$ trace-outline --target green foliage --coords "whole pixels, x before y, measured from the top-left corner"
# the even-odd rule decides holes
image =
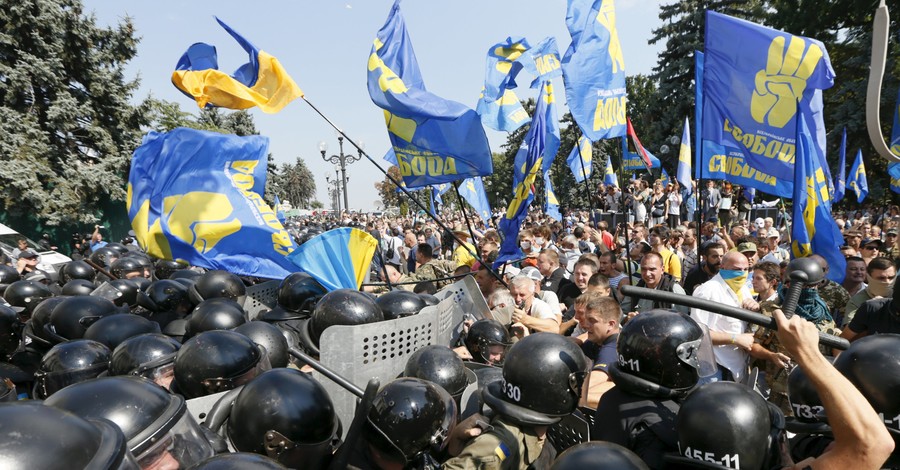
[[[316,186],[314,177],[301,157],[297,157],[295,164],[283,163],[280,171],[272,178],[273,186],[271,196],[274,201],[274,195],[277,194],[282,202],[290,202],[295,208],[308,208],[315,197]]]

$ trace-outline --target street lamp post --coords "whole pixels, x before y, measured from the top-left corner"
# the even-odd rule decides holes
[[[349,210],[349,205],[347,189],[347,185],[346,166],[361,159],[361,153],[358,155],[344,154],[343,149],[343,135],[338,135],[339,147],[339,154],[328,157],[326,156],[327,148],[328,148],[327,143],[323,141],[319,143],[319,149],[324,160],[331,163],[339,166],[341,173],[340,181],[343,191],[344,210]]]

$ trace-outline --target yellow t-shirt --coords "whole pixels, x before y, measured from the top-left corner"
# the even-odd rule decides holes
[[[667,249],[661,249],[659,252],[663,259],[663,268],[665,272],[673,276],[677,282],[680,282],[682,269],[681,265],[681,261],[677,254]]]
[[[471,267],[475,264],[476,258],[468,251],[470,250],[474,252],[476,248],[469,242],[465,243],[466,247],[462,246],[458,246],[453,252],[453,260],[457,262],[457,267],[464,265]],[[468,250],[465,248],[468,247]]]

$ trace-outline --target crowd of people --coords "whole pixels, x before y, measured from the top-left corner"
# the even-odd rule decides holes
[[[539,212],[530,213],[518,234],[516,259],[496,264],[502,242],[495,223],[446,213],[439,220],[413,215],[390,217],[352,213],[287,221],[285,226],[299,244],[333,227],[352,226],[369,232],[380,242],[363,288],[326,291],[312,276],[296,272],[280,280],[273,306],[252,316],[246,308],[247,287],[267,281],[148,257],[130,236],[117,243],[103,240],[101,226],[75,241],[75,259],[52,273],[36,269],[34,250],[23,244],[0,263],[0,403],[1,466],[37,468],[54,456],[71,468],[355,468],[362,469],[653,468],[891,468],[900,463],[895,443],[900,435],[900,303],[893,303],[900,252],[900,209],[894,206],[877,213],[834,214],[845,238],[846,273],[842,284],[825,279],[793,288],[801,294],[794,311],[782,312],[792,282],[789,217],[753,217],[754,207],[740,188],[711,181],[698,198],[677,185],[636,179],[625,189],[598,187],[595,210],[571,211],[559,222]],[[410,354],[398,378],[387,379],[362,414],[342,424],[326,389],[310,374],[319,364],[324,331],[335,325],[361,325],[407,317],[439,302],[439,290],[471,275],[490,312],[467,312],[458,342],[425,346]],[[626,286],[669,292],[773,317],[778,331],[753,325],[711,308],[688,307]],[[201,423],[185,409],[185,401],[227,391]],[[590,441],[575,445],[559,435],[581,422]],[[821,334],[850,340],[849,349],[829,348],[818,342]],[[812,255],[812,265],[824,275],[830,269],[822,256]],[[13,437],[54,435],[53,445]],[[603,217],[625,209],[625,219]]]

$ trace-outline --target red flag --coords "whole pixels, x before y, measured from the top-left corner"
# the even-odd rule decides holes
[[[631,137],[638,155],[641,157],[647,171],[650,172],[651,170],[652,164],[643,146],[637,136],[631,123],[630,118],[627,118],[627,134]]]

